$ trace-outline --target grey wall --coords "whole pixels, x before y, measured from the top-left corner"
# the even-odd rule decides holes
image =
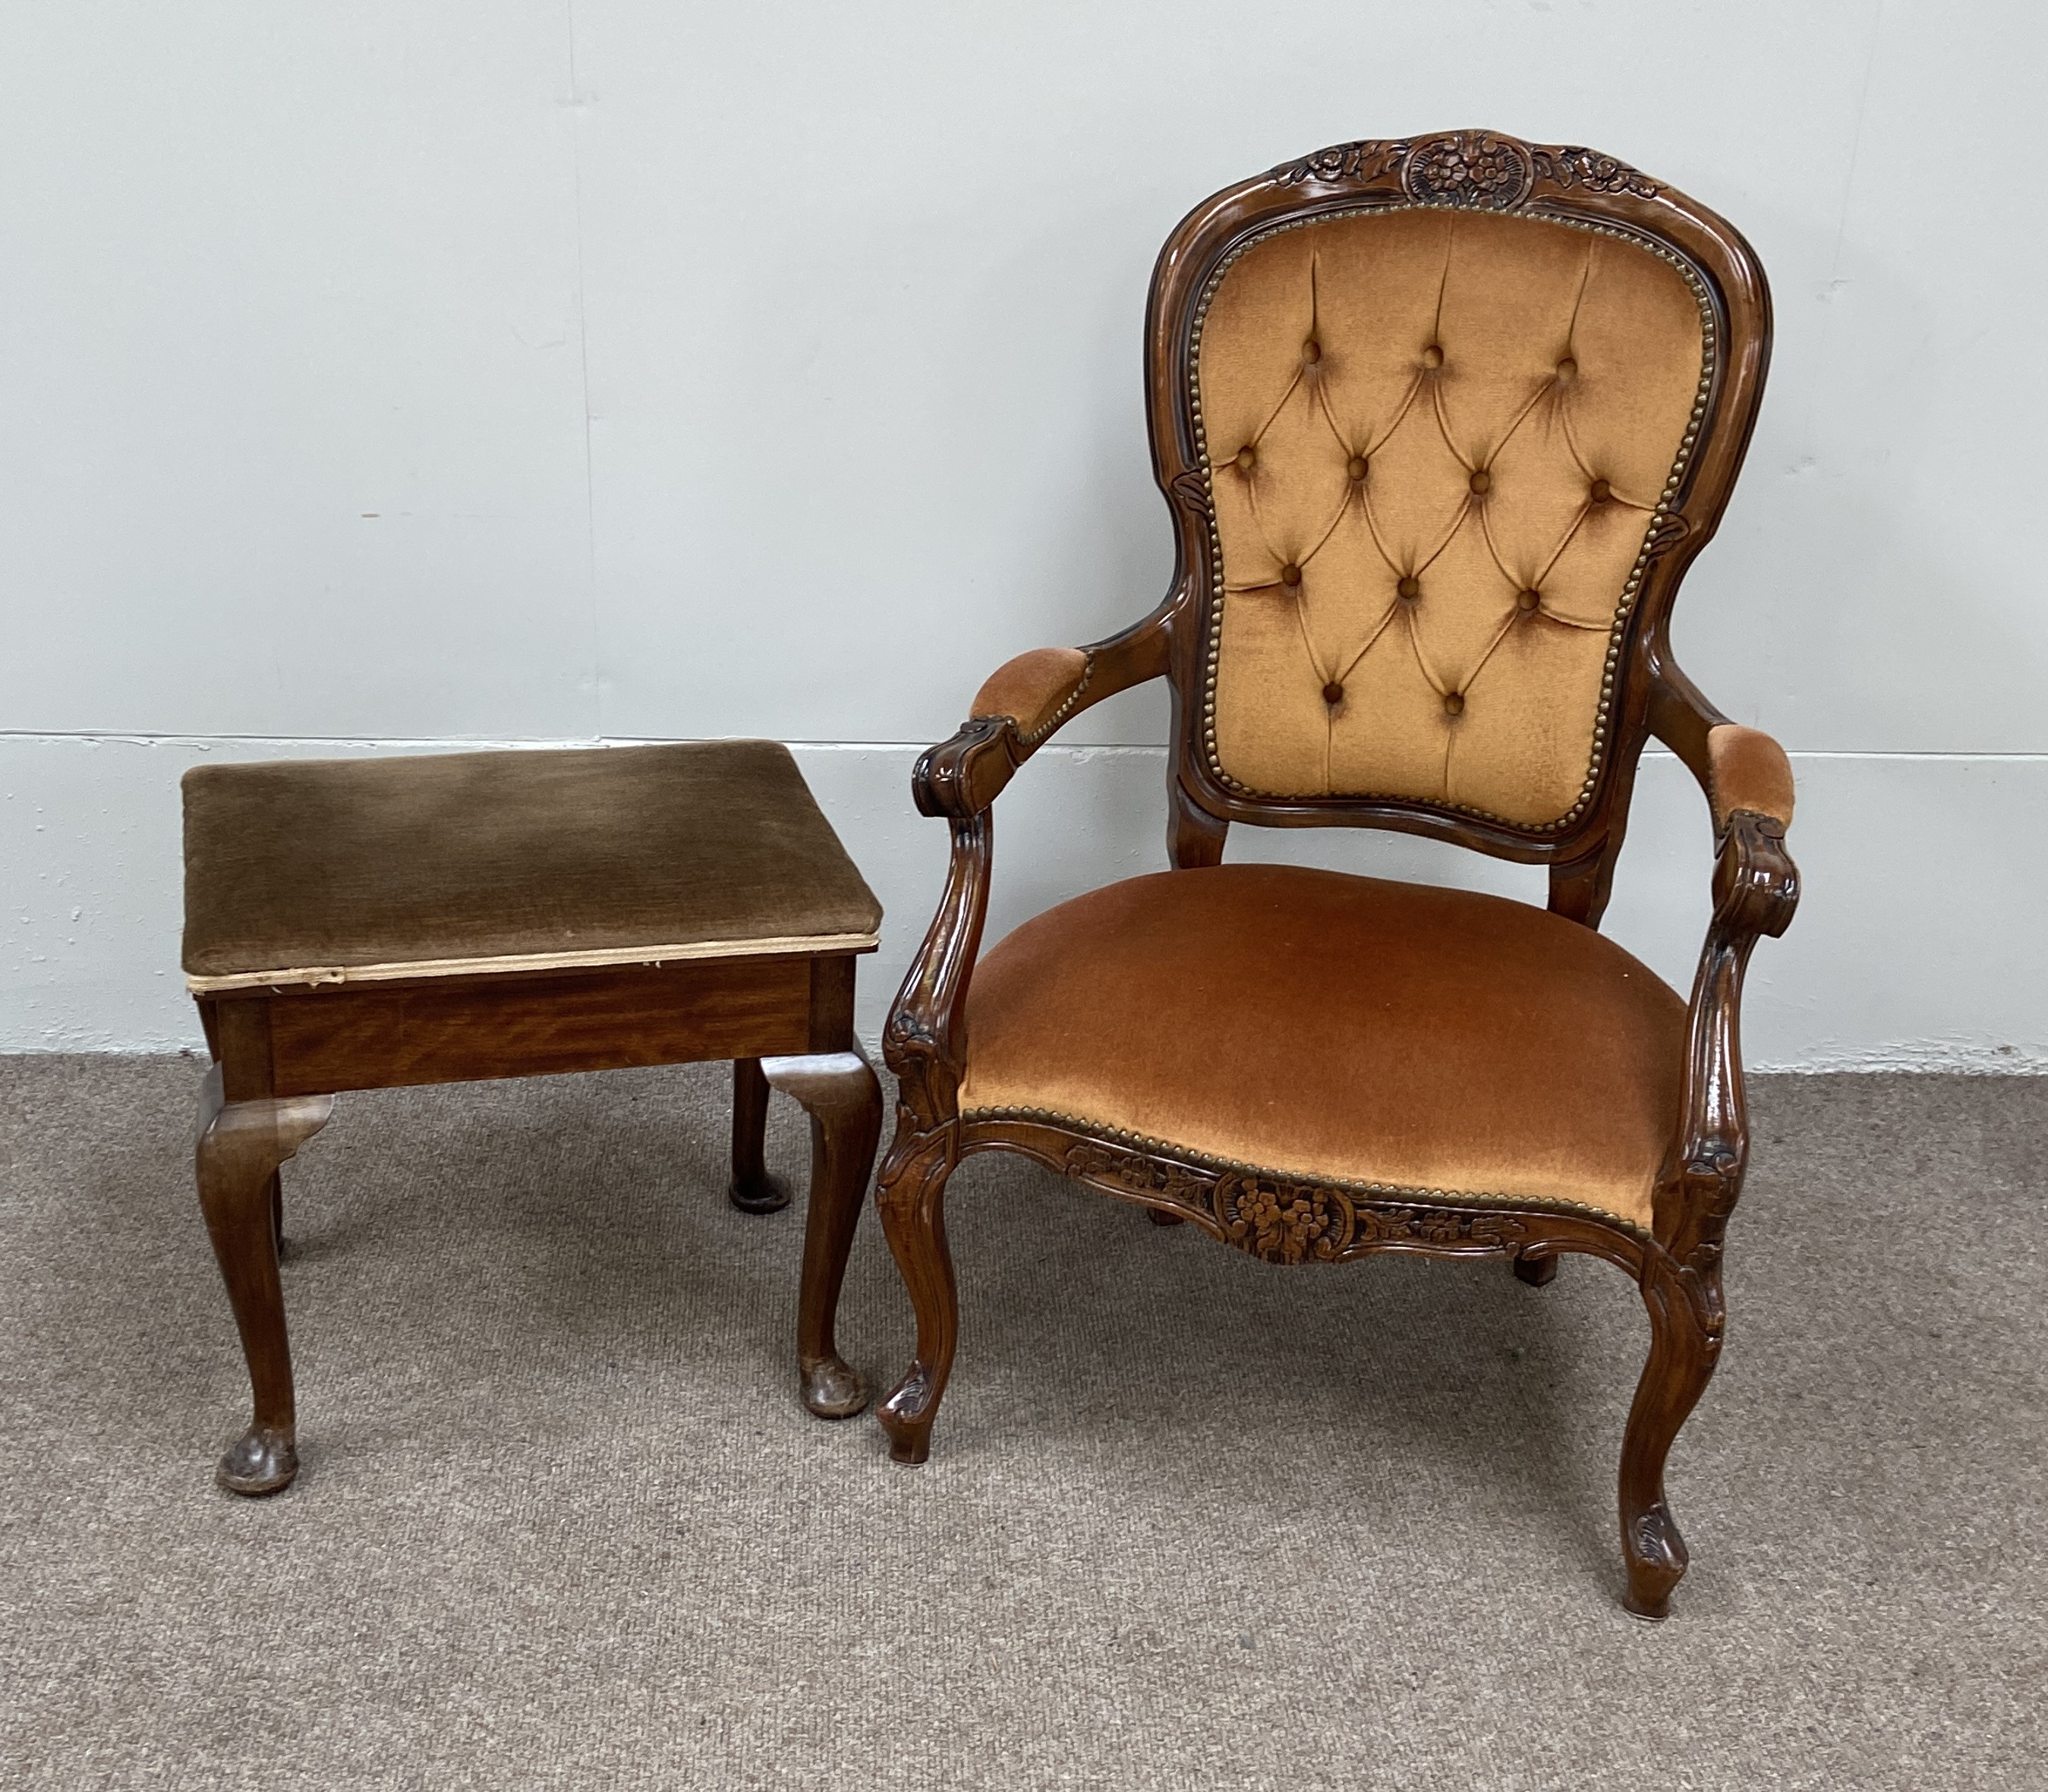
[[[2033,118],[2048,30],[2035,8],[1987,0],[1445,1],[1291,14],[1235,3],[676,6],[672,0],[363,0],[347,7],[76,3],[1,13],[0,559],[0,1048],[158,1046],[196,1037],[177,979],[176,773],[196,758],[756,734],[789,739],[890,912],[863,1019],[871,1029],[937,894],[943,831],[911,814],[905,782],[915,747],[951,731],[983,674],[1016,650],[1103,635],[1151,607],[1171,560],[1143,440],[1138,332],[1151,257],[1178,215],[1212,188],[1331,141],[1476,123],[1619,153],[1736,219],[1771,271],[1780,327],[1772,386],[1743,489],[1681,599],[1677,643],[1708,692],[1794,751],[1808,900],[1790,937],[1760,949],[1748,1038],[1762,1062],[2048,1067],[2048,964],[2036,894],[2048,871],[2048,634],[2031,498],[2048,369],[2034,314],[2048,269]],[[1081,718],[1003,801],[996,925],[1088,884],[1162,863],[1164,701],[1139,692]],[[1708,832],[1698,796],[1668,760],[1648,767],[1610,929],[1682,986],[1705,917]],[[1242,836],[1232,849],[1535,892],[1530,874],[1396,840]]]

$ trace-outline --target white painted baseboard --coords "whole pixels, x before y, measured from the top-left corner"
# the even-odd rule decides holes
[[[2048,875],[2048,826],[2015,825],[2016,816],[2048,817],[2048,756],[1794,754],[1801,801],[1792,842],[1806,889],[1788,937],[1758,947],[1744,1016],[1747,1056],[1755,1069],[2048,1072],[2048,935],[2038,920]],[[475,747],[476,742],[367,742],[0,735],[0,1050],[169,1050],[197,1045],[200,1033],[178,972],[180,886],[177,779],[187,766],[210,760],[348,756]],[[1053,746],[1023,770],[999,805],[989,939],[1082,889],[1164,866],[1164,754],[1158,747]],[[872,1039],[938,894],[945,860],[945,828],[916,814],[907,796],[913,745],[811,743],[794,747],[808,779],[886,909],[881,952],[862,964],[860,1030]],[[1682,991],[1688,987],[1708,911],[1710,840],[1704,804],[1683,767],[1663,754],[1646,758],[1606,930]],[[1229,855],[1312,863],[1460,885],[1541,902],[1541,873],[1395,835],[1237,828]]]

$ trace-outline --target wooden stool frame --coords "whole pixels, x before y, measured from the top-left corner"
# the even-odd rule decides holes
[[[251,1422],[219,1461],[219,1484],[239,1495],[270,1495],[290,1485],[297,1472],[295,1391],[278,1267],[285,1223],[280,1166],[330,1119],[336,1095],[349,1091],[728,1059],[735,1063],[732,1203],[747,1212],[770,1212],[786,1204],[789,1193],[766,1173],[762,1154],[767,1088],[780,1088],[811,1115],[813,1162],[799,1304],[797,1357],[803,1402],[818,1417],[848,1418],[867,1406],[866,1387],[838,1353],[833,1332],[837,1301],[881,1127],[880,1089],[853,1032],[854,953],[751,955],[743,952],[664,964],[242,988],[196,996],[214,1061],[201,1088],[195,1160],[200,1202],[240,1333],[253,1390]]]

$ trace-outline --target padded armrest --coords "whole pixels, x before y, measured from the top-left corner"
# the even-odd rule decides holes
[[[1085,649],[1038,649],[1014,657],[987,680],[976,699],[972,717],[957,734],[921,755],[913,774],[913,793],[921,814],[964,820],[985,811],[1017,770],[1053,731],[1080,711],[1133,685],[1166,674],[1169,664],[1173,595],[1160,608],[1121,634]]]
[[[1788,758],[1776,740],[1763,731],[1732,723],[1712,727],[1707,735],[1709,767],[1708,791],[1716,832],[1724,831],[1736,811],[1746,811],[1764,815],[1789,828],[1794,815],[1794,785]]]
[[[1009,719],[1025,743],[1035,743],[1062,722],[1090,681],[1091,656],[1080,650],[1067,646],[1032,650],[1007,661],[984,683],[971,709],[970,719]]]
[[[1732,723],[1713,708],[1676,665],[1666,660],[1657,666],[1651,689],[1649,719],[1651,731],[1688,765],[1708,797],[1716,836],[1727,834],[1732,817],[1738,813],[1756,813],[1777,823],[1780,835],[1791,824],[1795,789],[1789,759],[1776,740],[1761,731]]]

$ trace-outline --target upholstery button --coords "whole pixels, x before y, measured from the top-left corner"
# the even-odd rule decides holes
[[[1334,708],[1340,703],[1344,696],[1344,688],[1341,683],[1332,681],[1325,685],[1322,692],[1323,699],[1327,705]]]
[[[1590,501],[1596,504],[1607,502],[1612,495],[1612,488],[1608,481],[1604,479],[1596,479],[1592,483],[1589,492]]]
[[[1290,588],[1299,586],[1301,578],[1301,568],[1295,563],[1289,562],[1282,565],[1280,572],[1280,578],[1282,584]]]
[[[1301,350],[1301,360],[1305,366],[1312,367],[1318,363],[1321,357],[1321,351],[1320,345],[1317,339],[1312,337],[1304,342]]]
[[[1473,471],[1469,479],[1469,488],[1472,494],[1484,496],[1490,491],[1491,483],[1490,474],[1484,469]]]
[[[1444,699],[1444,708],[1446,713],[1453,717],[1461,714],[1464,707],[1464,700],[1461,694],[1454,692],[1447,694]]]
[[[1257,464],[1256,451],[1253,446],[1247,444],[1239,450],[1235,457],[1235,464],[1240,472],[1247,475],[1252,472]]]
[[[1398,595],[1402,599],[1410,600],[1418,599],[1420,593],[1419,580],[1412,576],[1401,578],[1397,587]]]
[[[1362,456],[1353,456],[1349,460],[1347,470],[1349,479],[1354,483],[1364,481],[1368,473],[1368,464],[1367,458]]]
[[[1533,588],[1524,588],[1517,594],[1516,603],[1519,610],[1525,613],[1533,612],[1538,608],[1541,602],[1540,592]]]
[[[1441,346],[1432,343],[1422,351],[1422,365],[1429,369],[1439,368],[1443,365],[1444,354]]]
[[[1575,359],[1567,356],[1557,363],[1554,371],[1557,383],[1563,385],[1571,384],[1576,378],[1578,370]]]

